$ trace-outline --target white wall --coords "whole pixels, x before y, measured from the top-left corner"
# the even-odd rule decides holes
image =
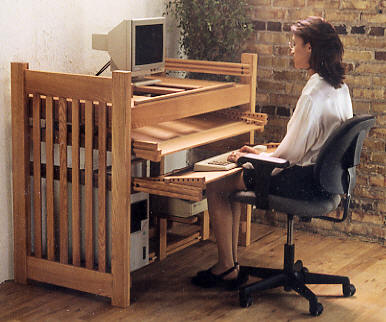
[[[91,33],[106,33],[125,18],[135,18],[161,16],[163,11],[163,0],[69,0],[63,1],[41,0],[2,0],[0,14],[0,130],[0,282],[13,277],[13,261],[12,252],[13,246],[11,168],[11,117],[10,94],[10,61],[17,61],[29,62],[29,69],[88,74],[95,74],[109,59],[107,53],[91,50]],[[173,57],[170,53],[175,51],[175,36],[169,38],[169,45],[168,56]]]

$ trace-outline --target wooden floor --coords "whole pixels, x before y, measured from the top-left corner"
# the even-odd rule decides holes
[[[386,321],[386,248],[378,244],[321,236],[302,232],[295,232],[296,257],[301,258],[310,271],[331,274],[348,275],[358,291],[352,298],[341,298],[341,287],[332,285],[311,286],[324,306],[324,312],[319,318],[311,317],[308,313],[308,302],[293,292],[284,292],[282,288],[263,292],[255,296],[253,305],[246,309],[239,307],[237,292],[222,291],[217,289],[202,290],[190,284],[190,278],[196,271],[205,269],[215,262],[216,256],[215,243],[208,241],[202,242],[138,271],[133,273],[132,304],[128,309],[115,308],[109,305],[108,299],[83,293],[41,284],[18,285],[11,281],[0,284],[0,321],[183,321],[308,321],[313,320],[317,321]],[[241,264],[280,268],[282,264],[282,252],[285,241],[285,230],[268,226],[256,225],[253,230],[256,240],[250,248],[241,249],[240,260]]]

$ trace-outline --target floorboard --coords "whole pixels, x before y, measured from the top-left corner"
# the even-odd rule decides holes
[[[230,292],[217,289],[200,289],[190,284],[190,278],[198,271],[209,267],[216,262],[216,248],[214,243],[210,241],[201,242],[169,257],[161,262],[157,262],[133,273],[132,304],[128,309],[113,308],[106,298],[66,289],[33,282],[27,285],[19,285],[10,280],[0,285],[0,321],[170,321],[308,321],[312,319],[319,321],[366,321],[370,322],[386,321],[386,248],[379,244],[333,237],[327,237],[299,231],[295,231],[296,259],[300,258],[310,271],[329,274],[347,275],[358,290],[352,298],[341,298],[341,287],[334,285],[311,285],[310,288],[315,291],[324,307],[324,313],[316,319],[308,315],[308,302],[293,292],[287,293],[280,288],[263,292],[255,295],[253,305],[246,309],[239,307],[237,292]],[[253,224],[253,244],[247,248],[240,248],[240,264],[281,268],[283,248],[285,241],[285,229]]]

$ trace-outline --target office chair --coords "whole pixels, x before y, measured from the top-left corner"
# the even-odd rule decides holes
[[[350,284],[349,277],[310,273],[300,260],[294,262],[294,250],[293,235],[294,215],[302,221],[310,222],[312,218],[317,218],[337,222],[345,221],[349,210],[351,193],[355,184],[355,168],[359,163],[363,141],[369,130],[375,124],[375,117],[368,115],[362,115],[353,117],[334,130],[323,146],[316,161],[313,172],[316,180],[321,187],[315,187],[315,191],[307,198],[297,200],[269,194],[269,178],[273,168],[284,168],[289,166],[289,162],[283,159],[266,157],[253,154],[247,154],[238,160],[239,165],[250,161],[259,174],[259,182],[264,182],[265,190],[257,192],[253,191],[238,191],[231,196],[232,200],[244,203],[253,204],[262,209],[272,209],[287,214],[287,241],[284,247],[284,264],[283,269],[276,269],[241,266],[240,273],[259,277],[263,279],[255,283],[241,287],[239,291],[240,307],[249,307],[252,303],[252,292],[283,286],[285,291],[294,290],[309,301],[309,311],[312,316],[319,316],[323,310],[322,304],[318,302],[316,295],[305,284],[342,284],[344,298],[351,296],[356,292],[354,285]],[[341,200],[340,195],[343,195],[342,204],[344,210],[342,218],[324,216],[337,208]]]

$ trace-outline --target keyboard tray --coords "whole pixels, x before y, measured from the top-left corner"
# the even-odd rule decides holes
[[[191,166],[190,168],[177,170],[159,177],[137,178],[133,178],[133,190],[146,192],[151,194],[182,199],[194,201],[199,201],[203,199],[205,195],[206,185],[210,183],[224,178],[242,171],[242,167],[237,167],[227,171],[205,171],[203,172],[193,171]],[[277,143],[267,143],[267,152],[273,152],[279,144]]]
[[[229,176],[241,171],[241,166],[227,171],[195,172],[191,170],[178,172],[168,175],[151,178],[133,178],[133,190],[147,192],[151,194],[188,200],[195,201],[199,201],[203,199],[205,194],[206,184]]]

